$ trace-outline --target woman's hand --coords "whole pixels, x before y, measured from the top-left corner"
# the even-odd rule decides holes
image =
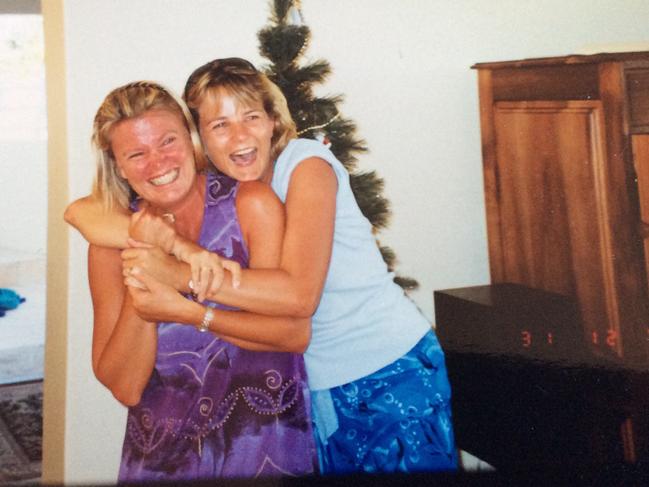
[[[181,291],[186,290],[188,278],[182,279],[182,276],[186,275],[183,264],[174,257],[164,252],[161,248],[128,239],[129,247],[121,252],[122,262],[122,268],[124,277],[130,276],[130,270],[136,267],[142,269],[147,273],[159,281]]]
[[[129,227],[129,236],[133,239],[137,241],[160,247],[168,254],[172,253],[177,234],[171,223],[165,218],[156,214],[150,209],[146,207],[132,214]]]
[[[141,319],[154,322],[164,321],[171,322],[192,323],[191,306],[196,304],[182,296],[176,289],[160,281],[140,268],[136,267],[131,269],[124,281],[131,297],[134,309]]]
[[[296,353],[304,353],[308,346],[311,334],[310,319],[296,319],[285,317],[273,317],[240,311],[229,311],[214,309],[210,331],[221,338],[245,349],[256,351],[276,351]],[[125,279],[132,306],[140,319],[155,322],[163,321],[181,323],[195,326],[204,320],[205,306],[184,298],[172,288],[160,282],[142,270],[135,268],[130,276]]]
[[[163,218],[154,214],[151,210],[145,208],[132,215],[129,230],[130,238],[128,242],[131,247],[122,253],[124,273],[125,277],[129,269],[135,267],[140,267],[159,280],[173,286],[177,289],[182,289],[176,283],[178,268],[172,264],[172,258],[167,254],[173,254],[177,259],[190,265],[192,289],[200,301],[204,301],[208,293],[216,293],[225,279],[224,270],[228,270],[232,277],[232,286],[236,289],[239,285],[241,278],[241,265],[235,261],[222,258],[216,254],[208,251],[187,239],[177,234],[171,224]]]
[[[232,286],[236,288],[239,284],[241,276],[241,267],[239,263],[235,261],[221,258],[218,254],[211,252],[188,240],[182,237],[177,236],[174,245],[174,254],[179,259],[189,264],[191,268],[191,282],[192,291],[196,294],[199,301],[204,301],[208,293],[214,293],[219,289],[225,278],[224,270],[230,271],[232,278]]]

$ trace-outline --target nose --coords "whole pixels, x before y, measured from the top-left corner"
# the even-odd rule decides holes
[[[241,122],[237,122],[233,124],[233,134],[235,139],[237,140],[241,140],[245,138],[248,134],[248,129],[245,124]]]
[[[154,170],[162,166],[164,161],[166,157],[162,151],[158,150],[154,150],[150,153],[149,162],[149,167]]]

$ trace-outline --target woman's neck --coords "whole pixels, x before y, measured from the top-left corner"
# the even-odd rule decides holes
[[[178,234],[195,242],[199,237],[203,219],[205,196],[205,175],[201,174],[196,177],[194,185],[183,201],[176,206],[168,209],[158,208],[159,212],[167,216],[173,222],[175,229]]]

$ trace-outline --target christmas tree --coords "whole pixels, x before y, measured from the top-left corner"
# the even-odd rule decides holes
[[[371,223],[375,234],[387,226],[390,214],[389,203],[382,194],[384,182],[374,171],[361,171],[357,169],[357,155],[367,152],[365,142],[356,136],[356,126],[352,121],[343,117],[337,107],[342,101],[341,95],[320,97],[314,95],[312,86],[323,83],[332,70],[329,63],[323,60],[305,63],[301,62],[310,37],[310,29],[304,24],[299,0],[272,0],[270,23],[258,33],[261,55],[271,61],[263,70],[282,90],[288,102],[289,109],[296,123],[299,137],[316,139],[327,145],[348,170],[352,189],[361,210]],[[390,271],[394,270],[395,254],[389,247],[380,246],[381,253]],[[394,280],[405,290],[414,289],[419,284],[413,279],[397,275]]]

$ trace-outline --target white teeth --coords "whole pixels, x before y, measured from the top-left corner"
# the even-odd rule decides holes
[[[159,186],[171,183],[178,177],[179,171],[178,169],[174,169],[162,175],[155,178],[150,179],[149,182],[155,186]]]
[[[248,154],[254,151],[256,149],[252,148],[248,148],[246,149],[245,149],[232,153],[233,156],[243,156]]]

